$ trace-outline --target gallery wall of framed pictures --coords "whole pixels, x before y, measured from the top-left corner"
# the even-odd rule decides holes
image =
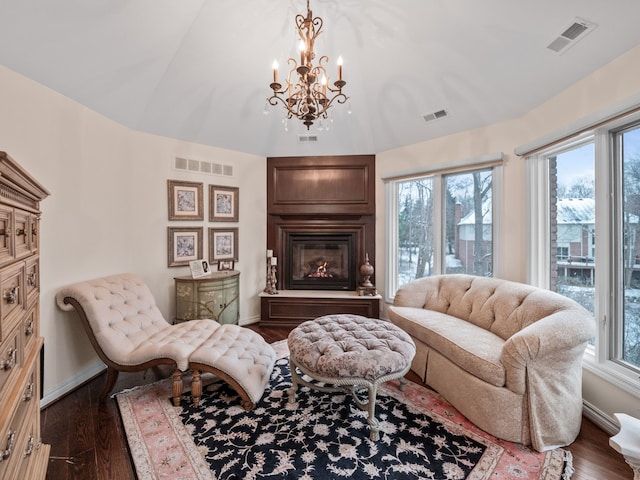
[[[221,223],[222,225],[208,225],[207,250],[204,249],[204,224],[185,226],[167,226],[168,267],[189,266],[191,262],[202,259],[205,251],[208,255],[208,264],[217,265],[220,270],[231,270],[239,259],[238,240],[239,227],[226,225],[239,222],[239,187],[208,185],[208,218],[209,224]],[[167,180],[168,221],[176,221],[203,222],[205,217],[203,208],[205,204],[204,198],[205,190],[203,183],[177,180]]]

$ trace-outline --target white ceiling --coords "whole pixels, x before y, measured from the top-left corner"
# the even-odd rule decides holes
[[[339,55],[344,56],[345,93],[350,97],[351,115],[346,105],[334,106],[330,131],[318,131],[315,124],[309,132],[319,136],[316,144],[300,144],[296,135],[307,133],[300,121],[290,120],[288,132],[282,127],[283,108],[270,107],[268,116],[263,113],[272,78],[271,63],[277,57],[283,77],[287,57],[296,55],[294,16],[307,10],[303,0],[0,0],[0,63],[133,129],[263,156],[373,154],[460,131],[518,117],[640,43],[640,0],[311,0],[311,11],[324,19],[324,30],[316,44],[316,55],[329,55],[331,68]],[[546,47],[578,17],[597,24],[595,29],[560,56]],[[421,116],[445,108],[450,116],[427,124]]]

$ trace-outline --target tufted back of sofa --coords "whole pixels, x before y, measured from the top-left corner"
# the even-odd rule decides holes
[[[472,323],[493,333],[505,340],[532,323],[556,313],[572,311],[587,318],[592,316],[576,302],[557,293],[528,285],[499,279],[458,274],[427,277],[415,280],[399,289],[394,299],[394,305],[428,309],[451,315]]]
[[[62,310],[70,311],[74,308],[64,299],[72,299],[78,302],[84,311],[96,339],[109,358],[120,358],[120,352],[127,352],[132,350],[155,334],[170,326],[157,307],[153,296],[147,285],[137,276],[130,274],[120,274],[78,283],[64,287],[57,292],[56,299],[57,304]]]

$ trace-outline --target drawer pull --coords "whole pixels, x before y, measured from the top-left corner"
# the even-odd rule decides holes
[[[27,283],[29,287],[35,287],[36,285],[36,279],[37,277],[35,273],[33,272],[27,276]]]
[[[34,443],[35,443],[33,434],[31,434],[29,438],[27,447],[24,452],[23,454],[23,458],[25,458],[31,455],[34,449]]]
[[[27,385],[25,392],[23,396],[23,402],[28,402],[33,398],[34,390],[34,383],[32,382]]]
[[[4,297],[8,304],[14,304],[16,303],[19,291],[19,286],[13,286],[9,291],[5,292]]]
[[[11,369],[15,366],[17,357],[17,349],[13,348],[11,348],[8,352],[7,356],[7,360],[3,362],[0,362],[0,370],[2,370],[6,371]]]
[[[11,229],[7,228],[3,230],[0,230],[0,236],[7,237],[11,236]]]
[[[11,454],[14,446],[16,433],[15,431],[9,431],[7,437],[7,448],[4,450],[0,452],[0,462],[7,459]]]
[[[27,232],[26,234],[26,229],[23,228],[16,231],[16,237],[21,236],[25,236],[26,238]]]
[[[32,318],[25,327],[25,329],[24,333],[26,337],[33,335],[34,331],[34,322]]]

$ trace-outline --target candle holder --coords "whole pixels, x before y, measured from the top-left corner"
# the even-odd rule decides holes
[[[278,294],[277,285],[277,257],[272,257],[273,253],[271,250],[267,250],[266,265],[266,286],[264,292],[271,295]]]

